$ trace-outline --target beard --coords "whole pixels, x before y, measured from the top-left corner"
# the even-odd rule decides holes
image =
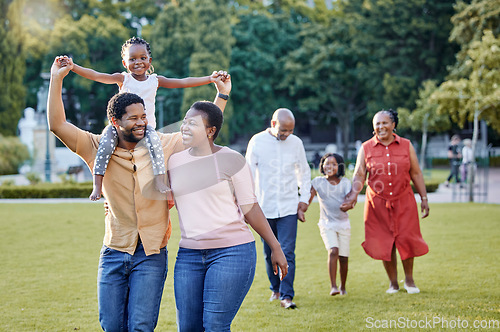
[[[137,143],[141,141],[145,136],[145,134],[141,137],[140,138],[138,137],[133,134],[133,130],[128,130],[130,131],[122,131],[123,137],[124,140],[128,142],[135,143]],[[146,130],[146,128],[143,129]]]

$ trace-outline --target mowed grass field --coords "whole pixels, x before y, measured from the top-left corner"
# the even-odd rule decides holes
[[[262,243],[257,241],[259,255],[254,283],[232,325],[233,331],[354,331],[388,327],[392,329],[437,330],[448,327],[460,330],[474,330],[474,326],[499,331],[500,311],[500,205],[472,204],[431,204],[431,216],[421,222],[422,232],[430,248],[429,254],[415,259],[415,280],[421,290],[420,294],[410,295],[403,291],[393,295],[387,295],[388,281],[381,262],[373,260],[366,255],[361,247],[364,235],[362,216],[363,202],[350,212],[352,231],[347,296],[329,296],[329,284],[326,263],[326,252],[316,224],[319,214],[317,202],[312,204],[306,216],[308,222],[299,224],[296,254],[297,268],[295,283],[297,310],[283,310],[277,301],[268,303],[270,293],[262,256]],[[62,204],[0,204],[0,248],[3,257],[0,272],[0,331],[99,331],[96,289],[98,257],[104,231],[102,204]],[[174,212],[174,232],[169,245],[169,271],[163,297],[157,331],[176,331],[173,291],[173,269],[179,236],[176,216]],[[402,267],[399,263],[399,280],[403,279]]]

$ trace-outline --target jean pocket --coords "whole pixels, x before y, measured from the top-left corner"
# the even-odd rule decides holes
[[[103,244],[103,248],[102,246],[100,253],[100,256],[107,256],[111,254],[112,253],[112,249],[104,245]]]

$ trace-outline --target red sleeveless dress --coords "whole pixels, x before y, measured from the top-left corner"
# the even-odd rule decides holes
[[[393,133],[395,139],[390,145],[385,146],[375,137],[363,143],[368,181],[364,211],[365,227],[365,240],[362,245],[366,253],[372,258],[386,261],[390,261],[392,248],[394,244],[403,260],[413,257],[425,255],[429,250],[427,244],[423,239],[420,230],[417,204],[410,183],[410,141]]]

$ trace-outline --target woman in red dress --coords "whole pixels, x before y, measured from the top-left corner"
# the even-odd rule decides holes
[[[352,190],[346,197],[344,203],[346,207],[354,207],[359,193],[362,189],[368,172],[368,184],[364,211],[365,229],[365,240],[362,245],[366,253],[374,259],[382,260],[390,282],[389,288],[386,292],[391,294],[399,291],[396,252],[396,248],[401,258],[405,274],[404,288],[411,294],[420,292],[413,279],[413,269],[414,257],[421,256],[427,253],[429,249],[422,237],[420,230],[417,204],[410,183],[412,181],[421,198],[422,219],[429,215],[429,208],[424,180],[418,162],[415,150],[410,141],[395,134],[394,132],[398,122],[398,113],[390,109],[379,111],[373,118],[374,137],[363,143],[358,155],[352,183]]]

